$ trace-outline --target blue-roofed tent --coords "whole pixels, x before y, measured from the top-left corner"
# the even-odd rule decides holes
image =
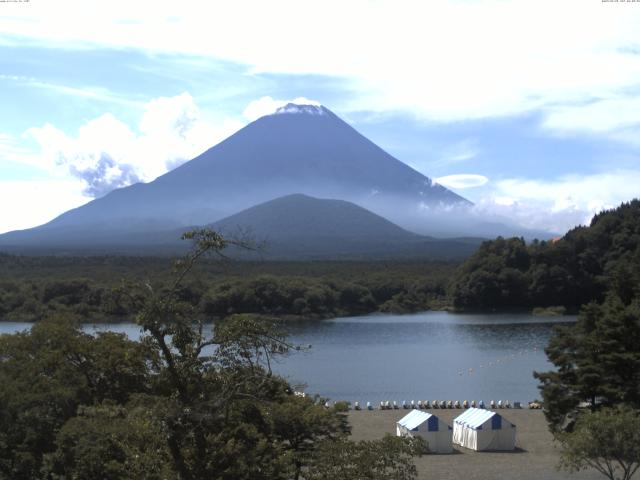
[[[397,436],[421,436],[427,443],[430,452],[437,453],[450,453],[453,451],[452,442],[452,428],[434,415],[420,410],[413,410],[397,422]]]
[[[454,419],[453,432],[453,443],[471,449],[478,451],[489,450],[514,450],[516,438],[516,427],[495,411],[475,408],[470,408]]]

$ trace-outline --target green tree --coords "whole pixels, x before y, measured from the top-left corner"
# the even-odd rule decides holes
[[[561,468],[573,472],[588,468],[593,468],[611,480],[630,480],[640,466],[640,410],[624,407],[611,409],[605,408],[597,412],[585,412],[578,420],[572,432],[559,434],[555,437],[560,441],[562,447]]]
[[[53,317],[35,324],[31,330],[13,335],[0,335],[0,436],[0,479],[38,479],[44,455],[54,450],[56,434],[66,421],[75,416],[79,405],[89,405],[107,400],[124,403],[132,394],[148,391],[149,368],[154,364],[155,358],[145,345],[130,341],[123,334],[101,333],[94,337],[83,332],[75,321],[61,317]]]
[[[320,441],[327,440],[344,440],[350,431],[346,416],[347,404],[341,404],[329,409],[324,407],[322,399],[313,399],[309,397],[288,396],[284,402],[274,403],[265,407],[271,422],[273,434],[284,443],[284,448],[290,452],[293,468],[293,479],[298,480],[303,473],[303,468],[308,465]]]
[[[616,295],[610,295],[602,305],[590,304],[583,309],[576,325],[557,328],[545,351],[556,370],[533,375],[541,381],[541,390],[545,406],[545,414],[553,431],[570,427],[578,415],[578,407],[581,402],[588,402],[593,410],[603,406],[627,404],[640,409],[640,307],[637,300],[626,306]]]
[[[45,456],[43,470],[51,479],[61,480],[65,479],[90,480],[96,479],[111,480],[139,479],[144,480],[162,480],[173,476],[170,466],[169,456],[163,436],[165,432],[152,407],[139,402],[134,402],[126,407],[119,405],[105,404],[89,407],[80,407],[77,415],[66,422],[56,437],[56,449]]]
[[[412,480],[417,478],[417,470],[413,461],[414,457],[419,456],[426,451],[426,445],[422,438],[410,438],[385,435],[381,440],[353,442],[344,440],[340,441],[323,441],[316,451],[305,478],[309,480],[332,480],[336,479],[347,480]]]

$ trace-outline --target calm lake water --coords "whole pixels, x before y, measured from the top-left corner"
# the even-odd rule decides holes
[[[484,400],[499,399],[526,402],[540,396],[532,372],[552,369],[543,351],[548,342],[553,326],[561,322],[575,321],[575,317],[536,317],[524,314],[453,314],[445,312],[427,312],[413,315],[374,315],[338,318],[321,322],[295,324],[290,327],[291,341],[303,345],[313,345],[310,350],[292,354],[276,363],[273,368],[295,385],[306,384],[305,391],[333,399],[376,403],[382,400]],[[108,329],[125,333],[132,338],[139,338],[139,328],[134,324],[94,324],[87,329]],[[0,333],[9,333],[29,328],[28,323],[0,322]]]

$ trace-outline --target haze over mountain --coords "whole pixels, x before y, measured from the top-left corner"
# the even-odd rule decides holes
[[[124,245],[134,237],[143,238],[147,234],[196,225],[210,224],[250,207],[280,197],[296,193],[322,198],[339,199],[354,203],[418,233],[442,236],[472,236],[480,232],[496,236],[496,228],[492,225],[487,233],[474,227],[465,214],[471,203],[396,159],[370,141],[323,106],[289,104],[272,114],[258,119],[201,155],[147,184],[140,183],[116,190],[81,207],[68,211],[45,225],[28,230],[13,232],[0,236],[0,246],[71,246]]]
[[[212,224],[215,230],[231,235],[237,232],[250,234],[253,238],[266,241],[264,255],[268,258],[341,258],[400,257],[463,258],[469,256],[480,243],[480,239],[454,239],[438,240],[408,232],[382,217],[352,203],[342,200],[318,199],[300,194],[292,194],[252,207]]]
[[[274,260],[331,259],[427,258],[434,259],[461,259],[470,256],[482,241],[477,238],[437,239],[423,236],[404,230],[386,219],[352,203],[343,200],[319,199],[300,194],[292,194],[251,207],[207,226],[219,231],[229,238],[241,238],[260,248],[256,251],[248,251],[231,248],[227,253],[242,258]],[[183,253],[191,244],[180,239],[182,234],[193,226],[163,230],[115,231],[104,227],[95,229],[78,227],[68,228],[61,227],[40,230],[38,235],[26,237],[23,232],[15,232],[0,238],[5,244],[0,246],[5,251],[43,254],[100,254],[105,252],[141,255],[158,255]],[[21,237],[21,243],[15,240]]]

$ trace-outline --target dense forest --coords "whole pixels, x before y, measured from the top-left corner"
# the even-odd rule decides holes
[[[505,239],[501,238],[483,243],[476,253],[461,266],[454,276],[450,288],[451,301],[457,309],[488,309],[527,308],[559,306],[575,311],[582,305],[593,301],[602,302],[609,290],[616,289],[625,301],[636,293],[640,282],[640,200],[635,200],[610,211],[605,211],[595,216],[588,227],[576,227],[563,237],[552,241],[535,241],[529,244],[519,238]]]
[[[501,238],[483,243],[474,255],[461,265],[452,262],[414,261],[318,261],[296,262],[239,261],[202,261],[181,288],[181,299],[190,303],[198,316],[208,319],[222,318],[237,312],[273,315],[293,319],[313,319],[378,312],[405,313],[450,307],[459,310],[536,309],[561,306],[560,311],[577,312],[581,305],[594,301],[602,302],[607,292],[614,288],[625,301],[636,293],[640,280],[640,201],[634,200],[615,209],[595,215],[589,227],[577,227],[558,240],[527,242],[520,238]],[[114,321],[131,319],[134,311],[130,294],[132,285],[146,284],[161,290],[171,279],[170,258],[105,256],[100,257],[34,256],[0,255],[0,320],[34,321],[50,313],[70,312],[88,321]]]
[[[457,264],[444,262],[264,262],[203,260],[182,287],[178,295],[194,307],[197,315],[210,319],[221,318],[237,312],[273,315],[290,318],[325,318],[340,315],[362,314],[376,311],[389,312],[410,312],[439,308],[446,304],[447,285]],[[147,284],[161,290],[171,281],[171,260],[163,258],[106,256],[102,257],[47,257],[0,255],[0,320],[34,321],[48,314],[69,312],[89,321],[114,321],[131,319],[134,312],[131,285]]]
[[[557,242],[526,249],[519,248],[517,241],[506,242],[502,239],[492,244],[502,253],[503,268],[498,277],[508,269],[520,272],[522,283],[517,289],[517,295],[531,302],[571,306],[584,301],[576,323],[556,327],[545,351],[554,368],[545,372],[535,372],[544,403],[544,413],[554,437],[561,447],[562,453],[561,467],[571,472],[592,468],[611,480],[619,479],[630,480],[640,466],[640,336],[640,202],[635,201],[596,216],[589,227],[576,229]],[[499,300],[504,304],[512,290],[507,287]],[[550,281],[548,271],[555,268],[557,275]],[[487,259],[491,245],[485,245],[483,257]],[[513,267],[528,263],[528,269],[519,270]],[[538,278],[545,278],[551,283],[541,282],[533,283]],[[546,263],[553,258],[556,264]],[[484,264],[495,264],[495,259]]]

